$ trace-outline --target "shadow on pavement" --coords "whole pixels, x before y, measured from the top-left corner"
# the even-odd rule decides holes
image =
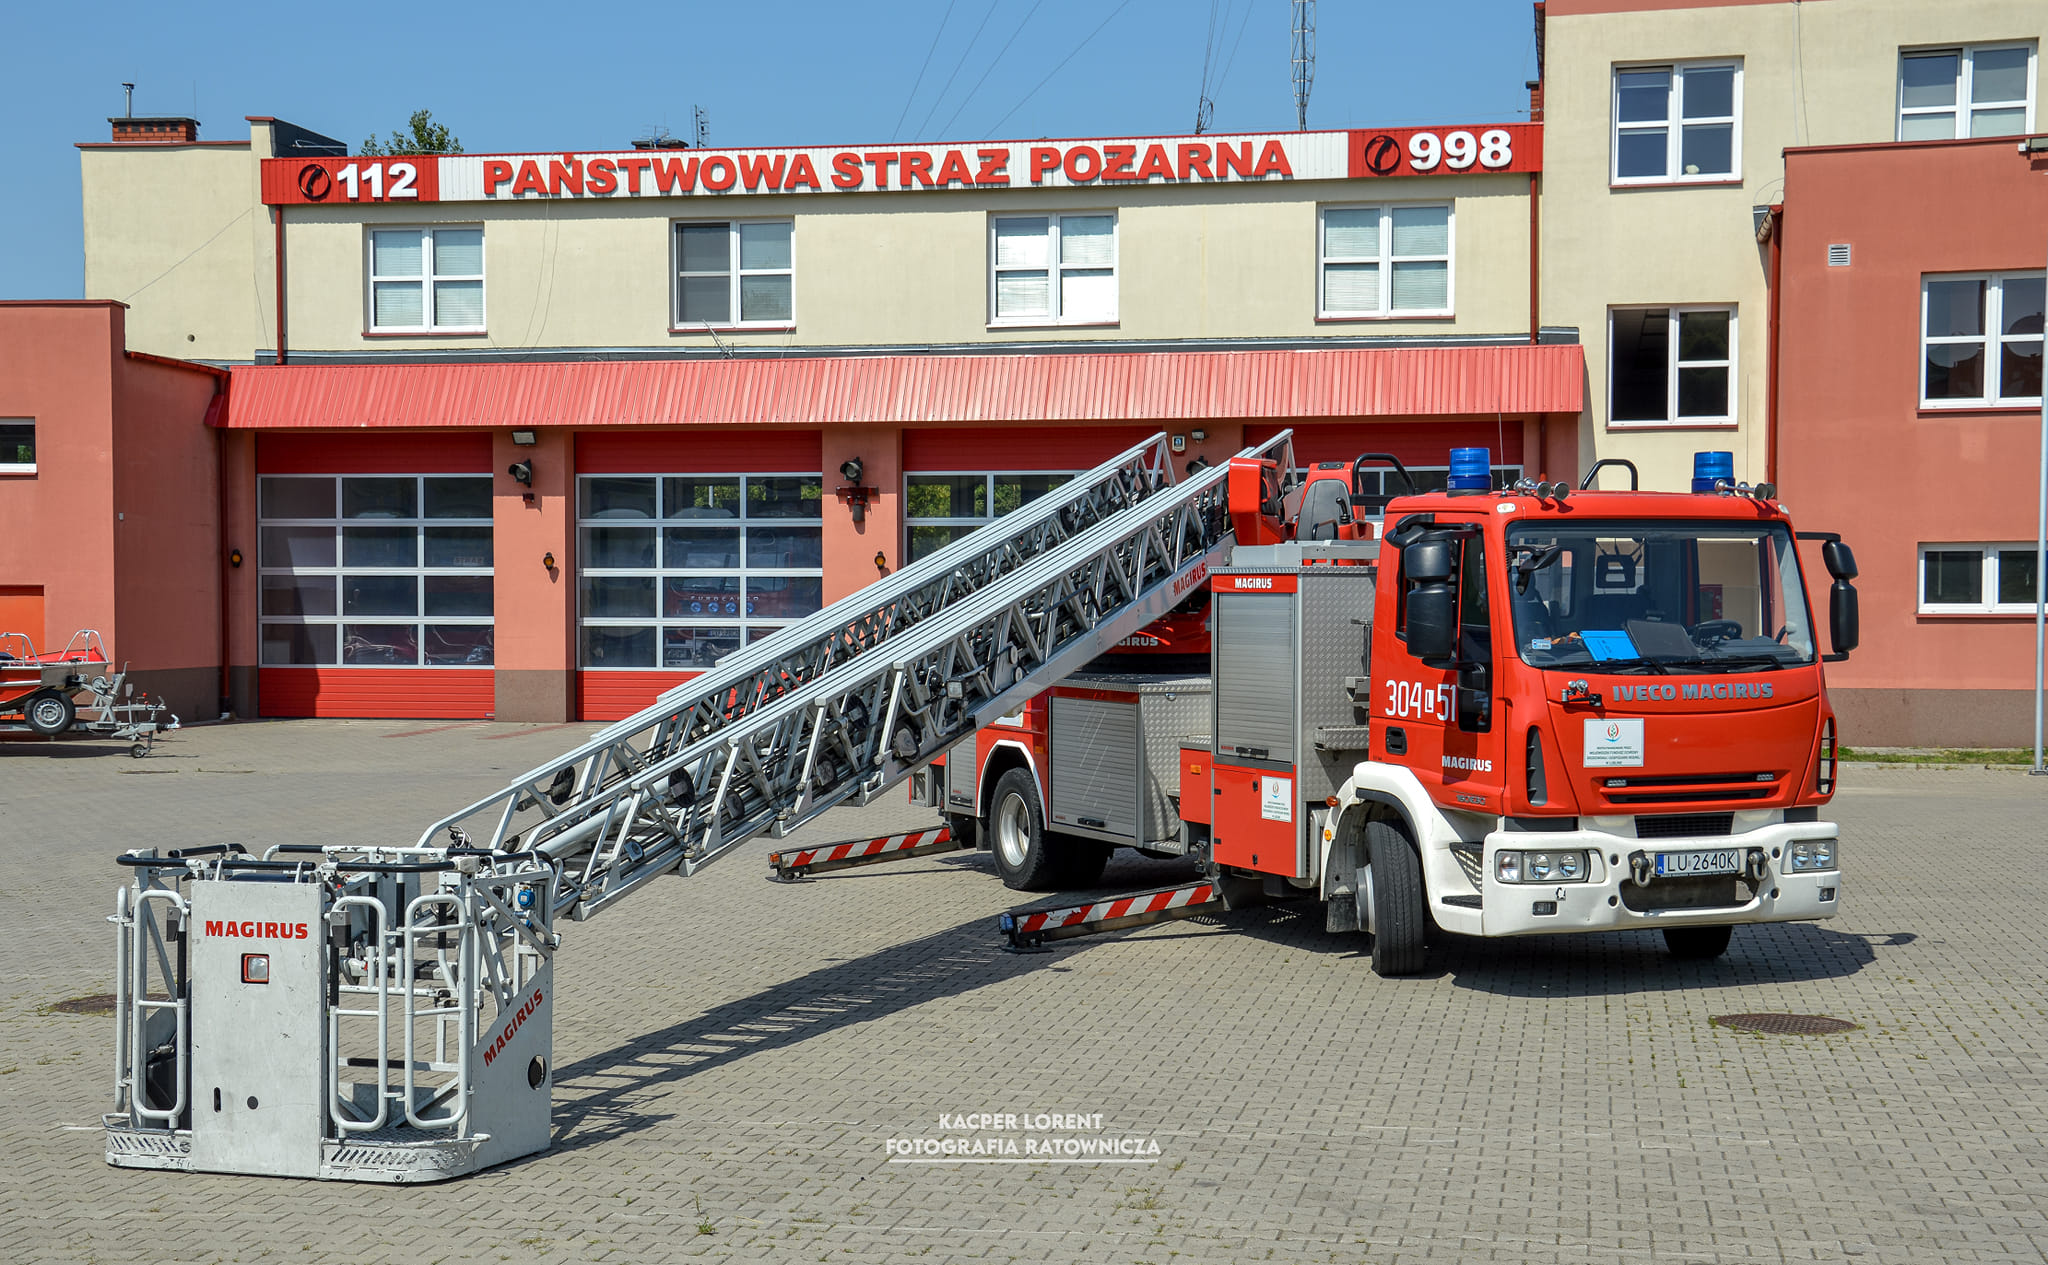
[[[1004,953],[992,914],[859,958],[833,964],[725,1004],[612,1049],[556,1068],[555,1150],[569,1150],[597,1144],[649,1127],[669,1117],[641,1110],[654,1098],[650,1091],[759,1052],[790,1047],[814,1036],[890,1016],[938,1000],[957,996],[1043,966],[1049,959]]]

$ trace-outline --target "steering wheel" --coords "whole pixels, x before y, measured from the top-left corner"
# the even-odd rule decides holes
[[[1705,620],[1687,629],[1688,633],[1695,639],[1705,644],[1739,638],[1742,634],[1742,628],[1739,621],[1730,619]]]

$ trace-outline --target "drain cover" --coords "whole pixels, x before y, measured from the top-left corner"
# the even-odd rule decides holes
[[[53,1013],[78,1014],[112,1014],[115,1008],[115,998],[110,994],[99,994],[78,997],[57,1002],[47,1009]]]
[[[1773,1013],[1748,1013],[1712,1017],[1713,1024],[1735,1030],[1774,1035],[1825,1035],[1857,1030],[1861,1025],[1824,1015]]]

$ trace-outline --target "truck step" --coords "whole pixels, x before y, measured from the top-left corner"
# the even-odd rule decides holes
[[[1000,915],[997,929],[1008,939],[1008,948],[1014,951],[1039,951],[1045,942],[1147,925],[1159,922],[1186,918],[1223,907],[1223,901],[1213,882],[1205,881],[1079,905]]]
[[[837,843],[815,848],[773,852],[768,859],[777,879],[794,881],[816,874],[940,852],[961,850],[973,846],[955,839],[947,827]]]

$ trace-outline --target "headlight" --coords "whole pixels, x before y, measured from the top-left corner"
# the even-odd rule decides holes
[[[1838,855],[1838,839],[1824,839],[1794,842],[1790,848],[1791,870],[1795,872],[1806,871],[1827,871],[1839,868]]]
[[[1585,851],[1554,851],[1526,852],[1518,850],[1503,850],[1496,853],[1496,878],[1503,883],[1573,883],[1587,881],[1589,872],[1588,855]]]

